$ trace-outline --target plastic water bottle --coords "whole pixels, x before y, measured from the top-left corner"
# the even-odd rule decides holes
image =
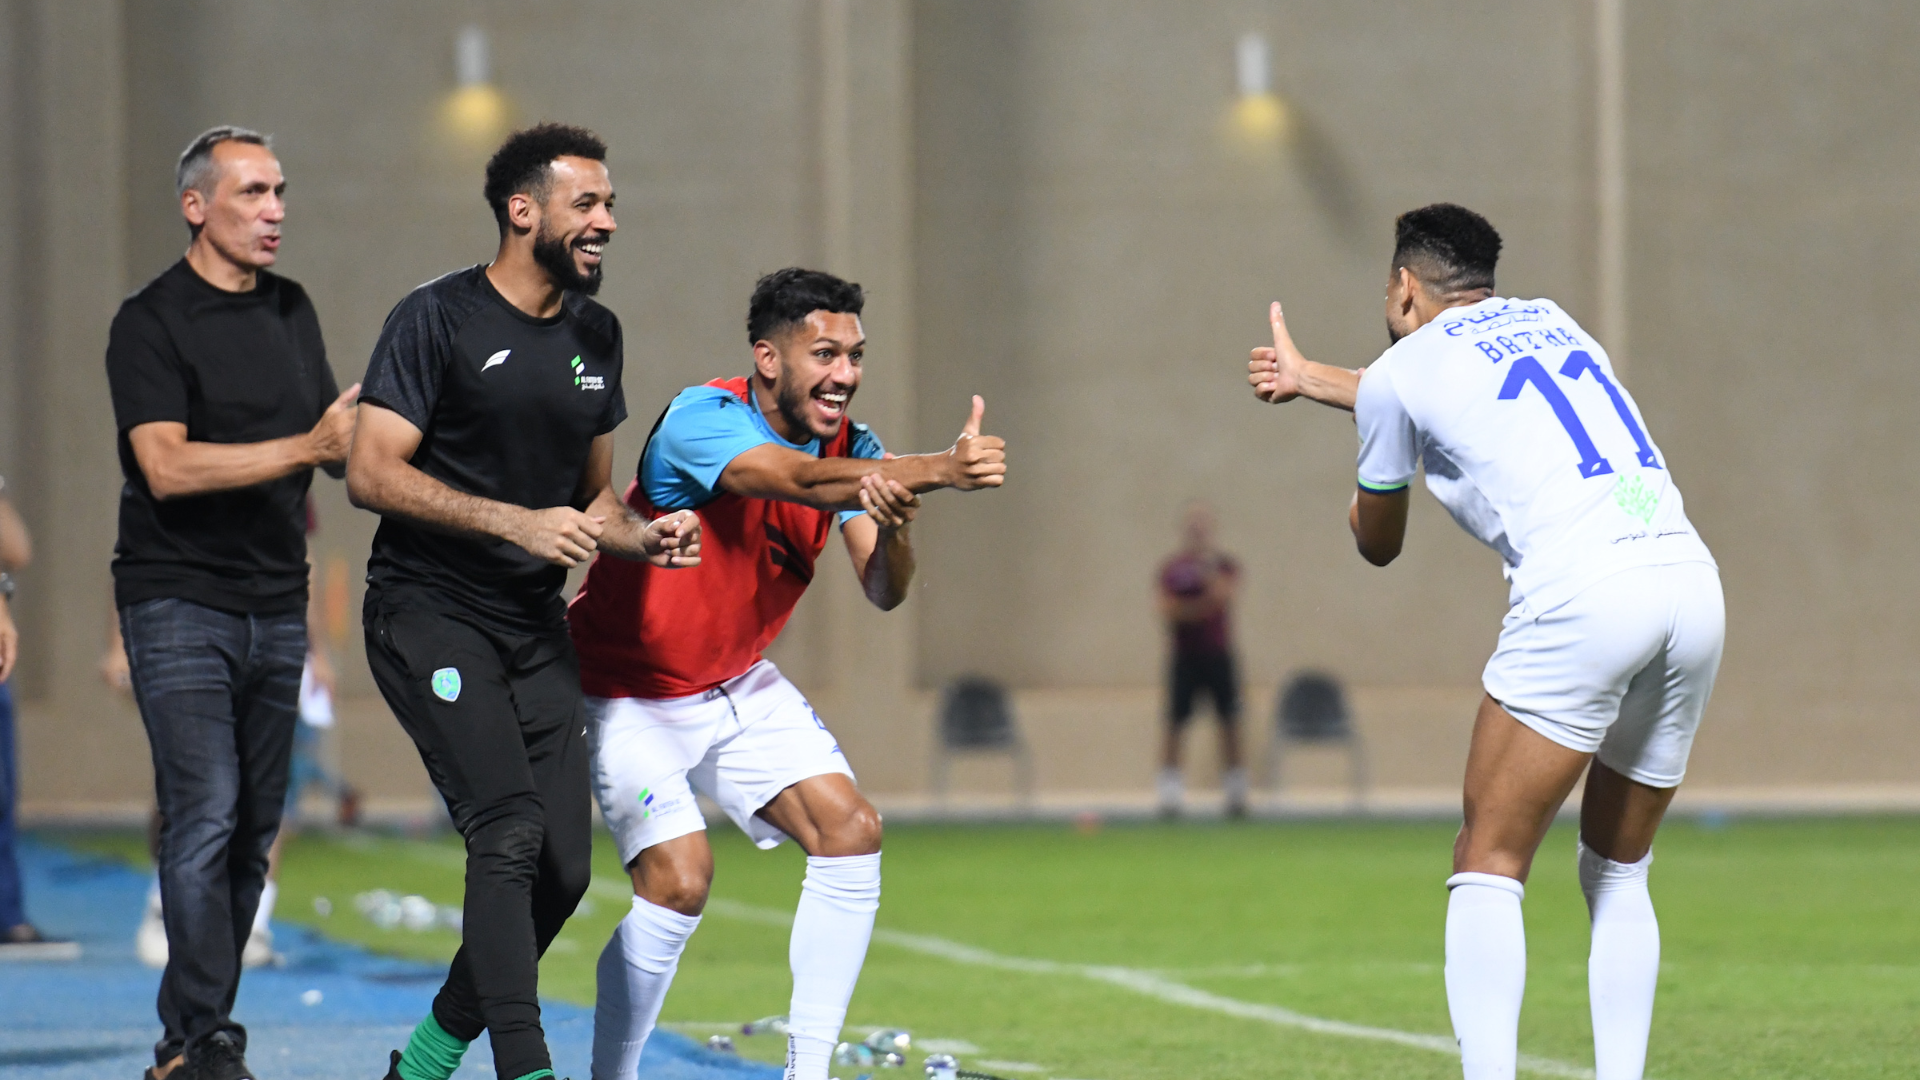
[[[786,1034],[788,1030],[788,1018],[784,1015],[776,1015],[762,1018],[742,1025],[740,1034],[749,1036],[763,1034]]]
[[[892,1051],[888,1051],[878,1055],[877,1062],[880,1066],[888,1068],[898,1068],[904,1066],[906,1060],[903,1054]]]
[[[357,894],[355,898],[355,907],[366,919],[380,929],[389,930],[398,926],[402,918],[402,905],[399,897],[386,889],[377,889]]]
[[[850,1066],[863,1069],[870,1069],[875,1064],[876,1056],[872,1048],[863,1043],[842,1042],[836,1045],[832,1061],[838,1065]]]
[[[420,932],[434,928],[439,920],[439,911],[437,906],[422,896],[416,895],[402,896],[399,902],[401,924],[411,931]]]
[[[898,1029],[883,1029],[872,1032],[863,1042],[878,1054],[891,1052],[903,1055],[911,1050],[912,1039],[909,1031]]]
[[[925,1072],[928,1080],[957,1080],[958,1063],[955,1057],[949,1054],[935,1054],[927,1057],[925,1061]]]
[[[716,1034],[709,1037],[706,1042],[706,1046],[709,1051],[732,1054],[738,1052],[731,1036],[723,1034]]]

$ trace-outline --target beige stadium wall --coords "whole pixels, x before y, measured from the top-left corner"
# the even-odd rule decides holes
[[[748,0],[702,3],[250,3],[8,0],[0,66],[0,227],[19,241],[0,263],[0,464],[41,542],[20,599],[23,795],[40,816],[137,814],[150,786],[138,716],[93,674],[106,629],[117,469],[100,355],[117,300],[176,259],[185,242],[171,193],[171,159],[204,126],[232,121],[272,132],[291,185],[283,270],[313,293],[341,384],[358,378],[387,309],[414,284],[490,254],[492,223],[477,193],[484,150],[447,129],[454,32],[469,20],[489,30],[494,78],[519,123],[551,116],[592,125],[610,140],[621,227],[602,296],[627,327],[630,422],[618,436],[625,475],[652,419],[679,386],[744,368],[743,305],[755,275],[797,261],[841,271],[870,289],[868,379],[855,411],[898,449],[932,449],[952,437],[974,392],[1012,448],[1013,482],[1001,492],[932,496],[917,532],[922,573],[910,604],[886,616],[866,608],[837,553],[772,653],[829,717],[868,788],[902,810],[925,804],[937,687],[975,671],[1009,682],[1051,805],[1139,802],[1152,780],[1163,644],[1150,585],[1184,499],[1209,498],[1247,575],[1237,620],[1258,754],[1277,685],[1299,668],[1329,669],[1347,682],[1372,753],[1378,806],[1445,807],[1458,777],[1479,674],[1505,604],[1496,562],[1421,496],[1403,560],[1381,572],[1359,562],[1342,527],[1354,446],[1350,421],[1325,409],[1257,406],[1241,380],[1268,298],[1283,298],[1301,346],[1329,362],[1366,363],[1384,344],[1378,301],[1394,212],[1441,198],[1482,209],[1506,234],[1503,292],[1551,296],[1598,328],[1595,2],[1376,5],[1120,0]],[[1914,701],[1919,577],[1903,555],[1917,501],[1895,464],[1908,458],[1920,372],[1903,360],[1920,237],[1910,6],[1625,4],[1628,319],[1620,362],[1724,571],[1731,623],[1726,666],[1692,774],[1701,791],[1781,803],[1896,805],[1920,792]],[[371,688],[358,641],[359,584],[374,523],[322,477],[315,559],[336,597],[331,637],[343,683],[339,760],[377,809],[413,814],[428,802],[418,760]],[[1285,147],[1243,145],[1230,132],[1235,38],[1264,33],[1292,131]],[[1323,754],[1304,764],[1302,805],[1334,799],[1342,763]],[[999,762],[963,768],[959,786],[987,798],[1007,787]],[[1193,780],[1211,782],[1211,734],[1195,733]]]

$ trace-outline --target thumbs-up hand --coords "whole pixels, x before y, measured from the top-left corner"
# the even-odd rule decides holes
[[[1002,438],[980,435],[984,408],[984,399],[976,394],[972,399],[971,413],[956,442],[948,453],[949,474],[946,485],[964,491],[1004,485],[1006,470],[1005,444]]]
[[[1257,398],[1268,403],[1280,403],[1291,400],[1299,394],[1299,369],[1306,363],[1290,337],[1280,303],[1276,301],[1270,305],[1270,324],[1274,341],[1274,347],[1259,347],[1252,350],[1249,366],[1249,382]]]

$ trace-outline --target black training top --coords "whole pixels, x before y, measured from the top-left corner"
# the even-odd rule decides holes
[[[111,327],[106,363],[116,421],[123,483],[113,570],[117,606],[164,598],[184,599],[234,613],[262,614],[298,611],[305,606],[308,580],[305,499],[312,477],[311,468],[250,487],[157,501],[132,450],[129,431],[140,424],[165,421],[185,423],[189,441],[234,444],[261,442],[309,432],[338,394],[313,306],[300,285],[262,270],[252,291],[234,294],[207,283],[182,259],[122,303]]]
[[[362,400],[395,411],[424,433],[411,464],[460,492],[533,509],[569,505],[575,497],[593,438],[611,431],[627,416],[621,384],[622,340],[618,320],[609,310],[581,295],[567,293],[559,316],[541,320],[518,310],[495,290],[481,265],[449,274],[415,289],[389,314],[364,380]],[[471,615],[507,629],[543,631],[565,624],[564,569],[536,558],[509,541],[455,536],[386,516],[376,532],[369,562],[367,607],[394,602]]]

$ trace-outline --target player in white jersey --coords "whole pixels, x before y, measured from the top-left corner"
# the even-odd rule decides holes
[[[1638,1080],[1643,1074],[1659,956],[1659,934],[1647,886],[1653,836],[1680,780],[1721,656],[1725,614],[1716,565],[1686,516],[1662,454],[1600,345],[1551,300],[1508,300],[1493,293],[1500,237],[1484,218],[1459,206],[1436,204],[1400,216],[1386,307],[1391,346],[1371,367],[1353,371],[1311,363],[1293,346],[1278,302],[1270,310],[1275,347],[1254,349],[1248,377],[1259,399],[1275,403],[1302,396],[1354,412],[1360,436],[1359,483],[1348,517],[1362,557],[1383,567],[1401,552],[1415,467],[1460,525],[1503,556],[1512,601],[1487,669],[1465,776],[1463,827],[1456,841],[1446,928],[1446,992],[1467,1080],[1514,1077],[1526,958],[1521,902],[1532,859],[1558,809],[1586,770],[1577,859],[1592,922],[1589,980],[1598,1080]]]

